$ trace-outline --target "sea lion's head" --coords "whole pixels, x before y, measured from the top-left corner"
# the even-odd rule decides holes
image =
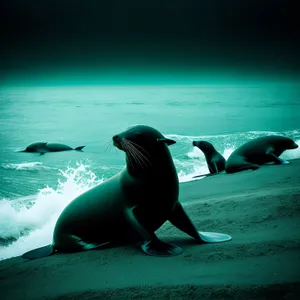
[[[136,125],[127,130],[123,132],[113,136],[113,142],[116,147],[125,152],[129,148],[125,147],[129,144],[146,149],[160,147],[160,145],[164,144],[169,146],[176,143],[176,141],[169,139],[165,137],[157,130],[149,126],[143,125]]]
[[[276,147],[276,148],[281,150],[282,151],[296,149],[299,147],[291,138],[283,136],[270,136],[269,139],[271,139],[272,143],[271,145],[277,146]]]
[[[297,143],[296,143],[291,139],[290,138],[288,142],[287,140],[287,149],[297,149],[299,147]]]
[[[27,146],[25,150],[21,151],[22,152],[38,152],[48,143],[46,142],[37,142],[39,143],[34,143],[28,146],[28,148]]]
[[[214,146],[210,143],[205,141],[194,141],[192,142],[193,146],[194,146],[200,149],[203,153],[208,154],[209,154],[215,151],[215,150]]]
[[[169,163],[170,160],[173,164],[167,145],[168,146],[172,145],[176,143],[174,140],[164,137],[162,133],[155,129],[149,126],[143,125],[137,125],[130,128],[125,131],[113,136],[113,144],[119,149],[126,153],[127,162],[127,166],[131,166],[133,170],[134,169],[141,169],[145,170],[160,164],[164,164]]]

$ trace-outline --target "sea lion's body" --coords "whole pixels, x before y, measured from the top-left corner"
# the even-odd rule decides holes
[[[143,251],[150,255],[166,256],[180,254],[182,250],[177,246],[160,241],[154,233],[162,224],[168,220],[174,225],[194,238],[200,243],[229,241],[231,237],[227,235],[215,233],[199,233],[195,228],[178,201],[179,185],[177,174],[168,146],[176,142],[166,138],[158,131],[150,127],[141,125],[132,128],[120,134],[113,137],[114,145],[126,153],[126,167],[118,174],[74,199],[63,211],[59,217],[55,226],[52,244],[44,247],[27,252],[22,257],[32,259],[49,255],[55,252],[74,252],[98,248],[108,245],[117,245],[135,242],[141,242]]]
[[[174,168],[167,168],[165,172],[157,174],[137,180],[128,173],[127,168],[124,168],[121,172],[108,180],[89,190],[72,201],[65,209],[60,216],[55,227],[53,239],[53,246],[57,249],[67,251],[72,251],[78,243],[77,238],[73,239],[67,238],[66,240],[66,235],[80,237],[81,240],[89,244],[101,244],[109,242],[115,244],[123,244],[132,242],[136,242],[139,238],[134,238],[131,227],[128,222],[127,210],[137,207],[136,217],[143,225],[147,231],[154,232],[167,220],[170,213],[174,208],[177,202],[178,196],[178,188],[173,189],[178,185],[178,179]]]
[[[226,163],[225,170],[228,173],[233,173],[245,170],[252,169],[254,170],[259,168],[259,166],[264,164],[273,162],[276,164],[283,164],[288,163],[278,157],[286,150],[289,149],[296,149],[298,146],[292,139],[281,136],[273,135],[271,136],[260,137],[249,141],[244,144],[238,148],[231,154]]]
[[[225,158],[217,151],[211,143],[204,141],[193,141],[192,145],[198,148],[204,153],[210,174],[216,174],[220,172],[225,170],[225,166],[226,162]]]
[[[28,146],[25,150],[21,151],[22,152],[34,152],[44,154],[42,153],[53,152],[68,151],[73,150],[80,151],[86,146],[81,146],[74,148],[74,149],[67,145],[58,143],[37,142],[36,142]]]

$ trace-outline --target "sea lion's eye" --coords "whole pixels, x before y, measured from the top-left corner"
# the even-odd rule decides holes
[[[135,137],[139,138],[142,137],[142,134],[138,132],[136,134],[135,132]]]

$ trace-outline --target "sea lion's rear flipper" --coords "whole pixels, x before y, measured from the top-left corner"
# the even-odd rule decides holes
[[[86,146],[80,146],[78,147],[77,147],[73,150],[80,151]]]
[[[95,250],[96,249],[104,248],[110,245],[112,243],[108,242],[104,242],[100,244],[95,243],[91,243],[83,241],[82,239],[75,235],[69,235],[68,238],[73,243],[75,243],[75,245],[73,245],[73,249],[79,251]],[[65,241],[67,240],[66,238]]]
[[[55,251],[52,245],[51,244],[49,245],[32,250],[27,252],[22,255],[22,258],[29,259],[31,259],[30,260],[44,257],[52,255]]]
[[[180,203],[177,203],[176,207],[175,207],[169,220],[173,225],[182,231],[186,233],[197,240],[198,242],[203,243],[213,243],[229,241],[233,238],[232,237],[226,234],[221,233],[209,232],[201,232],[197,231],[197,230],[192,222],[182,207]]]
[[[182,249],[179,247],[175,245],[161,241],[154,234],[155,238],[154,236],[151,240],[145,242],[141,245],[141,249],[147,254],[153,256],[174,256],[178,255],[182,253]]]
[[[182,252],[181,248],[175,245],[164,242],[158,239],[154,233],[149,233],[140,223],[135,216],[134,212],[134,208],[126,209],[125,215],[127,220],[131,226],[134,231],[134,235],[140,240],[142,241],[141,248],[146,254],[153,256],[173,256],[178,255]]]
[[[194,176],[191,178],[198,178],[208,176],[212,176],[217,174],[213,174],[209,173],[207,174],[203,174]]]
[[[260,168],[259,165],[249,162],[244,159],[244,157],[235,157],[234,160],[234,162],[230,161],[229,162],[225,169],[226,173],[234,173],[249,170],[256,170]]]

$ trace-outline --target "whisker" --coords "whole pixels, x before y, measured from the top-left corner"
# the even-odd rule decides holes
[[[132,158],[131,154],[129,154],[128,157],[131,167],[132,165],[132,169],[134,172],[136,168],[133,157]]]
[[[109,149],[114,151],[118,151],[117,150],[112,141],[110,141],[109,145]]]
[[[109,139],[106,143],[105,148],[105,150],[103,151],[108,152],[108,150],[111,150],[113,145],[112,141],[110,140]]]
[[[135,154],[135,155],[141,163],[142,164],[146,167],[149,165],[150,167],[151,165],[145,156],[137,149],[132,145],[128,145],[128,147],[130,147]]]
[[[128,153],[128,157],[129,155],[132,159],[132,162],[134,162],[140,166],[140,167],[144,169],[144,165],[143,167],[141,160],[138,156],[136,152],[135,154],[135,149],[132,148],[129,144],[125,142],[125,143],[122,144],[125,149],[126,149]]]
[[[133,171],[135,171],[135,169],[134,158],[132,157],[131,150],[128,149],[126,145],[122,145],[124,150],[126,150],[128,155],[127,155],[129,162],[132,167]]]
[[[138,164],[144,169],[146,166],[147,168],[147,162],[150,166],[152,164],[149,161],[138,149],[128,142],[128,140],[124,140],[124,145],[126,145],[126,148],[129,149],[130,149],[131,154],[135,159]]]
[[[110,138],[106,138],[100,141],[100,145],[103,146],[107,144],[110,140]]]
[[[137,144],[129,140],[127,140],[129,143],[135,146],[144,151],[144,152],[150,156],[150,155],[144,148]]]
[[[135,151],[136,150],[132,148],[131,145],[127,144],[125,143],[127,142],[125,142],[123,147],[128,151],[128,155],[131,156],[132,160],[137,163],[137,164],[141,166],[140,167],[144,169],[144,167],[140,158]]]
[[[138,147],[142,150],[147,154],[150,156],[150,154],[143,148],[139,145],[129,140],[124,140],[133,146],[134,149],[147,161],[149,165],[153,165],[152,164],[146,156],[147,155],[144,155],[139,149],[135,148]]]

